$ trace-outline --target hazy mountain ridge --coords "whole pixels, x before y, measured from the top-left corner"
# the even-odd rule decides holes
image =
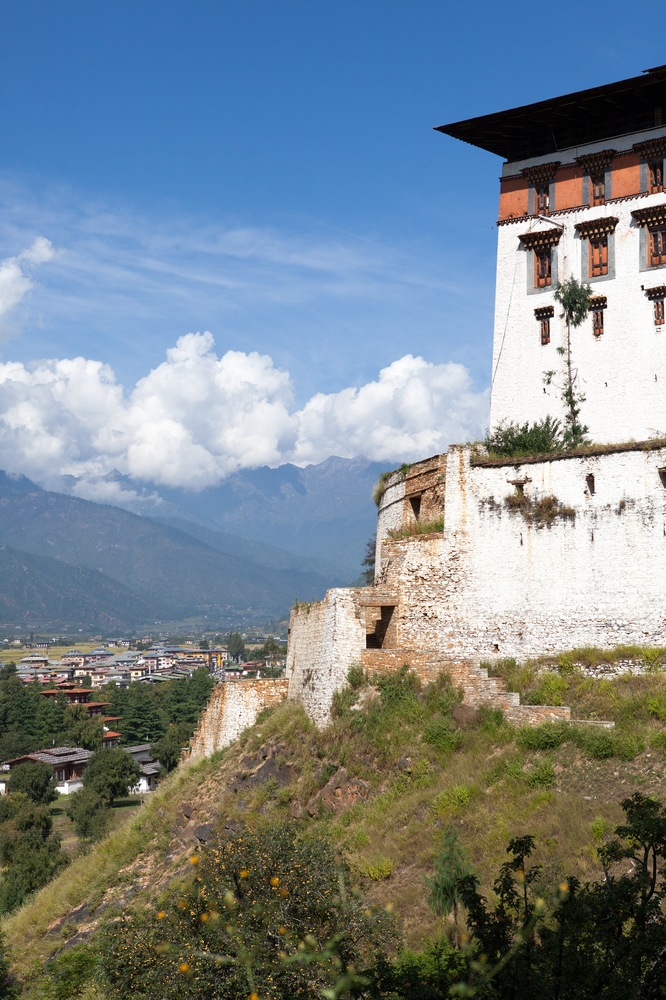
[[[382,471],[392,466],[361,459],[344,459],[332,457],[321,463],[301,468],[288,464],[275,469],[263,467],[234,474],[217,486],[194,494],[178,490],[160,489],[159,493],[165,502],[163,509],[153,509],[151,517],[185,516],[215,530],[286,549],[297,554],[330,562],[345,576],[353,578],[358,574],[367,539],[375,532],[376,509],[372,499],[372,489]]]
[[[376,513],[368,493],[377,476],[377,465],[360,460],[329,459],[319,466],[264,468],[238,474],[214,489],[198,494],[176,495],[176,491],[165,491],[164,513],[181,509],[180,500],[189,504],[183,516],[141,516],[124,508],[45,490],[24,477],[0,473],[0,544],[13,552],[14,564],[0,580],[0,603],[7,621],[102,627],[104,621],[119,627],[206,614],[212,619],[250,612],[256,617],[284,616],[295,599],[320,598],[329,586],[348,585],[358,574],[367,538],[374,528]],[[96,575],[84,579],[74,568]],[[37,561],[49,559],[48,568]]]
[[[98,572],[78,566],[72,566],[46,556],[37,556],[3,547],[0,551],[0,621],[32,624],[36,622],[56,628],[78,627],[82,623],[92,628],[103,629],[135,626],[145,622],[160,612],[160,608],[141,599],[129,588]]]

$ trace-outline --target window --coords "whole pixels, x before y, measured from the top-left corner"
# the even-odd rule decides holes
[[[605,169],[590,172],[590,205],[593,206],[603,205],[605,202]]]
[[[589,243],[589,271],[590,277],[597,277],[608,274],[608,236],[604,235],[599,237],[590,238]]]
[[[535,262],[535,287],[540,288],[551,286],[552,276],[551,249],[537,249],[534,254]]]
[[[661,193],[664,189],[663,159],[656,159],[648,162],[648,187],[649,193]]]
[[[664,298],[654,300],[654,321],[656,326],[663,326],[665,319],[664,302]]]
[[[540,224],[536,222],[536,228],[519,236],[519,240],[522,247],[529,255],[526,273],[528,284],[528,294],[532,289],[537,291],[548,288],[552,285],[553,280],[557,280],[556,259],[553,254],[553,248],[557,246],[561,238],[564,227],[559,225],[550,227],[544,230]]]
[[[598,296],[591,296],[589,300],[589,306],[592,317],[592,328],[595,339],[601,337],[604,332],[604,311],[607,306],[607,296],[596,295]]]
[[[541,345],[545,346],[550,343],[550,320],[554,314],[554,306],[547,306],[538,308],[534,310],[535,317],[539,324]]]
[[[538,215],[549,215],[550,195],[550,186],[548,182],[544,182],[542,183],[535,183],[535,213]]]
[[[614,233],[620,218],[613,216],[605,216],[586,220],[575,224],[574,228],[580,237],[581,241],[582,277],[584,281],[588,278],[613,277],[614,265]]]
[[[650,229],[648,233],[649,239],[648,264],[651,268],[666,264],[666,225],[662,225],[657,228]]]
[[[409,502],[411,507],[412,513],[416,522],[420,521],[419,520],[421,505],[421,494],[413,496],[409,498]]]

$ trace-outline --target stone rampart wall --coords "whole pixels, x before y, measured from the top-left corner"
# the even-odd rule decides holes
[[[231,744],[247,728],[253,724],[263,709],[277,705],[287,697],[288,685],[286,679],[247,679],[216,684],[190,745],[190,758],[195,759],[209,756]]]
[[[322,601],[297,606],[291,613],[286,673],[289,683],[289,697],[301,701],[308,715],[319,725],[327,721],[334,692],[344,687],[349,669],[354,664],[360,663],[361,654],[366,644],[366,611],[358,605],[364,589],[331,589]]]
[[[609,648],[621,644],[666,645],[666,598],[661,581],[666,578],[666,524],[665,449],[639,450],[491,467],[470,465],[468,448],[452,448],[448,457],[443,534],[383,542],[382,586],[399,593],[398,647],[437,649],[454,659],[477,660],[501,656],[527,657],[587,645]],[[545,500],[551,504],[552,520],[540,521],[538,505]]]

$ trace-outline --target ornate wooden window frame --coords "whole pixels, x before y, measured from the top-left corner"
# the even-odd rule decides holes
[[[632,216],[641,229],[640,260],[639,269],[644,270],[662,267],[666,266],[666,201],[656,205],[654,205],[632,211]]]
[[[554,308],[551,304],[550,306],[539,307],[534,310],[534,315],[540,325],[540,340],[542,347],[550,343],[550,321],[554,314]]]
[[[595,280],[601,278],[614,277],[614,248],[612,238],[619,221],[619,217],[607,216],[582,221],[575,224],[574,228],[582,239],[587,241],[583,249],[583,268],[584,280]]]
[[[613,159],[617,154],[616,149],[606,149],[576,157],[575,163],[583,169],[583,203],[592,207],[604,204],[612,197],[612,177],[611,164]],[[600,190],[595,191],[600,185]]]
[[[552,286],[554,270],[552,248],[557,246],[561,238],[563,230],[558,227],[551,227],[544,230],[534,230],[520,235],[519,239],[522,245],[531,253],[532,259],[533,283],[532,288],[539,291]],[[547,273],[542,269],[547,266]]]
[[[589,307],[592,317],[592,333],[597,339],[604,334],[604,312],[607,307],[607,297],[602,295],[591,296],[589,300]]]
[[[555,193],[554,178],[561,161],[552,161],[527,167],[521,170],[521,175],[529,181],[531,186],[528,196],[528,214],[547,216],[555,210]]]
[[[654,325],[660,327],[664,325],[665,321],[665,310],[664,305],[666,298],[666,285],[660,285],[645,289],[646,298],[653,303],[654,311]]]

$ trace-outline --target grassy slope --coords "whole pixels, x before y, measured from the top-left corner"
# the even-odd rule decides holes
[[[536,695],[559,690],[578,713],[616,719],[617,731],[594,745],[582,739],[533,750],[495,714],[467,719],[455,706],[457,698],[444,682],[421,693],[407,684],[395,684],[380,696],[368,686],[341,696],[335,721],[324,731],[315,731],[297,704],[285,703],[259,720],[236,745],[208,760],[180,768],[130,820],[88,854],[76,860],[65,873],[4,924],[18,975],[26,982],[23,997],[45,998],[44,964],[51,955],[93,933],[99,921],[111,917],[114,906],[159,905],[167,891],[190,873],[189,859],[198,844],[193,832],[198,824],[215,820],[222,831],[288,817],[303,807],[304,823],[324,826],[366,882],[370,895],[379,902],[392,904],[402,923],[407,943],[416,945],[439,930],[425,902],[424,878],[432,872],[432,860],[445,823],[454,823],[486,891],[491,886],[509,838],[531,832],[537,837],[546,898],[565,873],[587,879],[599,876],[595,845],[623,818],[618,802],[637,789],[666,801],[666,777],[663,766],[666,725],[666,674],[654,668],[640,677],[587,681],[564,660],[563,669],[540,676],[534,666],[501,665],[510,683]],[[307,803],[338,767],[367,783],[367,798],[308,818]],[[267,750],[278,764],[294,765],[284,784],[279,776],[255,784],[251,776]],[[549,743],[554,744],[571,731],[551,730]],[[180,807],[187,802],[193,815],[189,822]]]

